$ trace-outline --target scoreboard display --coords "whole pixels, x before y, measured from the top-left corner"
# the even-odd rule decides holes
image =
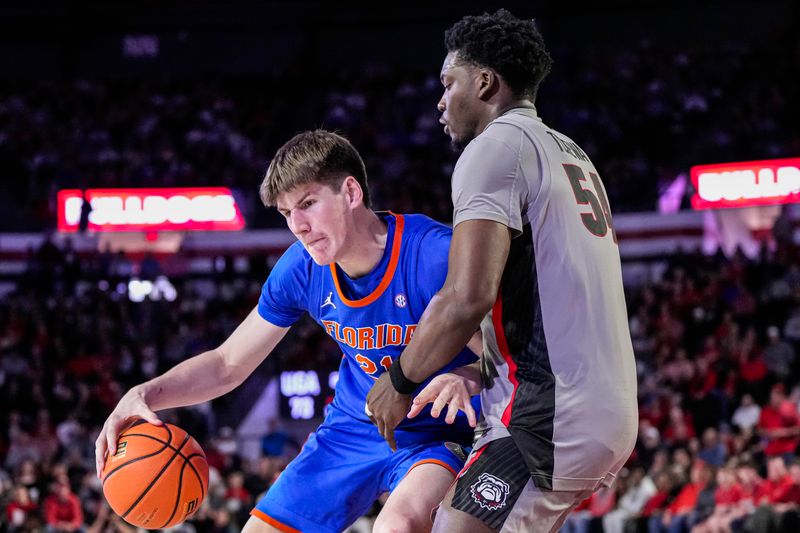
[[[325,407],[332,401],[338,377],[338,371],[294,370],[285,370],[280,373],[279,380],[279,411],[282,418],[294,420],[307,420],[324,416]]]

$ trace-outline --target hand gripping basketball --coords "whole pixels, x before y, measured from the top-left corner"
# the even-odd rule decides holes
[[[134,525],[148,529],[162,529],[174,526],[184,521],[196,512],[206,495],[208,484],[208,467],[203,450],[194,439],[183,430],[171,424],[154,425],[142,420],[123,432],[118,439],[115,452],[107,457],[101,473],[104,494],[111,508],[126,521]]]

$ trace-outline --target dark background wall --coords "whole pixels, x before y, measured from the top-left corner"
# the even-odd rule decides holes
[[[33,3],[14,0],[0,5],[0,78],[29,77],[41,79],[77,76],[177,76],[207,73],[258,75],[286,68],[355,67],[377,62],[424,70],[438,69],[442,54],[442,31],[463,15],[506,7],[519,16],[535,17],[555,54],[563,48],[616,46],[644,38],[707,42],[711,46],[715,38],[736,36],[744,41],[757,41],[777,27],[798,27],[798,3],[785,0],[759,1],[642,1],[612,0],[588,6],[567,1],[445,2],[370,3],[309,1],[293,2],[216,2],[212,1],[120,2],[55,2]],[[145,34],[159,36],[159,58],[133,59],[123,57],[123,36]]]

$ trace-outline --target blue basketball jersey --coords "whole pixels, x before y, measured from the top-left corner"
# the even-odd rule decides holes
[[[451,229],[422,215],[398,215],[391,213],[378,213],[388,228],[387,242],[382,259],[369,275],[352,280],[334,264],[322,266],[316,264],[300,242],[294,243],[277,262],[263,288],[258,307],[259,314],[267,321],[281,327],[289,327],[306,311],[338,343],[343,353],[332,407],[362,422],[370,422],[364,411],[367,394],[375,382],[401,353],[411,338],[418,323],[430,300],[443,285],[446,275]],[[453,425],[445,424],[443,413],[438,419],[430,417],[430,405],[414,419],[405,419],[397,428],[396,439],[398,446],[434,439],[471,443],[472,431],[461,411]],[[476,361],[476,356],[466,348],[439,373]],[[477,407],[477,396],[472,403]]]

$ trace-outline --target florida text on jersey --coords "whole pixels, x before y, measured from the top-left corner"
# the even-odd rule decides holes
[[[387,243],[382,259],[372,272],[358,279],[351,279],[334,264],[323,266],[317,265],[299,242],[292,245],[276,264],[263,288],[258,308],[262,317],[275,325],[286,327],[292,325],[306,310],[339,345],[343,353],[333,407],[361,421],[369,421],[364,412],[366,396],[376,379],[387,370],[408,343],[428,303],[443,284],[446,276],[451,229],[422,215],[398,215],[391,213],[378,213],[388,228]],[[414,435],[441,427],[445,422],[429,416],[429,407],[415,419],[403,421],[398,428],[397,443],[415,442]],[[462,412],[454,425],[447,428],[450,439],[459,426],[463,430],[466,442],[470,442],[471,431]],[[465,349],[442,373],[474,361],[475,355]]]

